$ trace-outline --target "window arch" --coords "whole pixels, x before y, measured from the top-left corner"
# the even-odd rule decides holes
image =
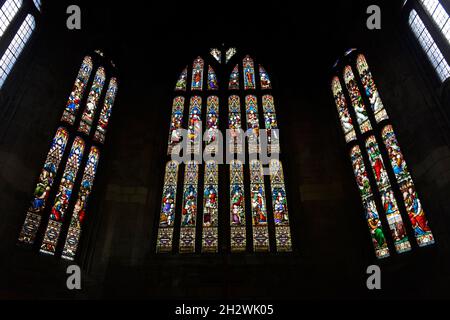
[[[83,226],[88,210],[88,202],[93,190],[93,186],[108,125],[118,88],[118,82],[116,77],[108,77],[108,89],[103,92],[103,86],[107,78],[107,74],[115,72],[113,67],[105,64],[103,56],[86,56],[83,60],[60,121],[60,125],[53,140],[35,189],[34,194],[19,236],[19,242],[29,245],[34,245],[42,220],[49,217],[40,250],[42,253],[56,255],[59,241],[65,236],[65,240],[62,250],[62,258],[70,260],[75,259]],[[86,102],[84,102],[85,89],[90,80],[92,81]],[[97,113],[97,104],[103,97],[103,106]],[[68,234],[62,234],[63,226],[68,223]],[[95,65],[97,66],[96,73],[91,80],[91,73]],[[80,116],[78,110],[83,103],[85,107],[83,112]],[[61,163],[65,163],[63,171],[60,172]],[[80,183],[77,187],[78,177],[82,177]]]
[[[241,252],[249,250],[256,252],[268,252],[272,246],[279,252],[292,252],[290,222],[287,206],[287,193],[281,161],[274,162],[266,161],[262,155],[276,155],[280,154],[278,126],[270,78],[267,70],[249,55],[240,56],[235,48],[224,50],[215,48],[208,51],[208,55],[196,58],[190,66],[183,68],[175,84],[169,133],[168,149],[157,235],[156,251],[190,253],[200,251],[206,253],[216,253],[227,247],[226,251]],[[189,161],[177,165],[184,173],[183,183],[177,184],[177,179],[170,179],[171,183],[167,184],[168,177],[176,174],[172,165],[174,155],[178,156],[184,146],[188,149],[182,151],[191,156]],[[261,133],[262,128],[267,131],[267,145],[261,144]],[[200,159],[202,145],[205,153],[212,155],[211,159]],[[223,150],[228,151],[226,164],[221,163]],[[175,199],[177,192],[181,195],[181,204],[177,207]],[[178,247],[176,241],[178,231],[176,225],[180,226]],[[205,132],[202,140],[202,120],[205,124]],[[275,229],[274,236],[270,236],[270,228]],[[182,130],[186,129],[185,142]],[[220,76],[226,76],[225,81],[221,81]],[[184,114],[188,124],[183,124]],[[184,107],[189,101],[189,107]]]
[[[335,66],[337,74],[332,80],[331,87],[346,142],[349,147],[349,151],[354,173],[364,209],[364,215],[369,227],[371,237],[377,258],[387,257],[391,254],[387,243],[392,243],[397,253],[407,252],[412,249],[411,243],[408,237],[408,228],[413,231],[414,237],[418,246],[426,246],[434,243],[434,239],[419,198],[414,186],[412,177],[409,172],[391,123],[376,86],[365,57],[356,50],[352,50]],[[384,223],[389,228],[390,238],[386,237],[383,228]],[[357,119],[358,127],[357,133],[353,125],[353,119]],[[402,213],[410,221],[408,226],[404,223]],[[350,100],[352,109],[348,109],[347,96]],[[341,82],[345,83],[346,91],[342,89]],[[366,167],[372,168],[370,174]],[[377,189],[377,195],[371,191]],[[341,78],[338,73],[343,70]],[[377,205],[381,203],[381,211]]]

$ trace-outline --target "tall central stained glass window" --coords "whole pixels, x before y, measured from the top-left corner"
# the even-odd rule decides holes
[[[340,122],[348,148],[354,174],[364,210],[363,215],[367,223],[376,258],[387,258],[394,252],[399,253],[410,251],[413,247],[413,243],[420,247],[431,245],[435,241],[412,177],[401,149],[380,94],[365,57],[355,49],[347,52],[335,67],[336,74],[331,83],[331,89],[337,109]]]
[[[158,224],[156,251],[160,253],[172,252],[178,253],[259,252],[292,252],[292,245],[286,185],[280,153],[278,126],[276,115],[276,101],[272,94],[272,85],[268,71],[249,55],[240,55],[236,47],[225,50],[214,48],[205,56],[195,58],[191,64],[183,68],[175,85],[172,105],[165,170]],[[191,157],[186,161],[173,156],[186,153]],[[207,159],[203,156],[204,152],[213,156]]]

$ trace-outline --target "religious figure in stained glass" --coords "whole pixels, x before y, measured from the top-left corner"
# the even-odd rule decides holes
[[[208,66],[208,90],[218,90],[218,83],[216,75],[212,67],[210,66]]]
[[[251,89],[255,89],[256,87],[255,82],[255,78],[254,63],[251,57],[250,56],[246,56],[243,61],[244,84],[245,91],[246,90]]]
[[[260,81],[261,89],[272,89],[271,82],[268,74],[266,71],[263,66],[259,65],[259,69]]]
[[[59,237],[64,217],[69,205],[78,171],[80,167],[84,151],[85,143],[80,137],[76,137],[72,145],[67,162],[52,209],[51,210],[48,224],[40,251],[49,254],[54,254]]]
[[[351,117],[349,113],[345,97],[338,77],[334,77],[332,81],[332,90],[338,112],[339,117],[341,124],[341,126],[344,132],[346,143],[351,141],[356,140],[356,134],[353,126],[353,122]]]
[[[366,109],[359,90],[351,67],[347,65],[344,70],[344,78],[347,89],[348,90],[352,105],[355,111],[357,119],[361,132],[364,133],[373,129],[370,123]]]
[[[111,114],[118,88],[117,83],[117,78],[111,78],[102,109],[101,108],[100,116],[98,122],[97,128],[94,135],[94,140],[100,143],[104,143],[107,128]]]
[[[199,140],[202,132],[201,116],[201,112],[202,100],[200,96],[193,96],[190,101],[190,105],[188,125],[188,141],[189,143],[188,148],[188,152],[192,154],[192,153],[196,153],[196,154],[200,153],[200,148],[201,144]]]
[[[178,173],[179,166],[178,162],[171,160],[166,165],[163,192],[161,206],[159,225],[157,245],[157,252],[169,252],[172,250],[173,230],[175,218],[176,200]]]
[[[204,62],[202,58],[198,57],[198,58],[194,60],[192,72],[192,76],[191,89],[194,90],[202,90],[203,88],[203,74]]]
[[[217,139],[218,135],[219,106],[219,100],[217,96],[209,96],[207,99],[207,112],[206,119],[205,150],[209,153],[214,153],[218,151],[218,143]]]
[[[239,69],[238,65],[236,65],[233,70],[230,76],[229,83],[229,89],[232,90],[239,90],[240,86],[239,85]]]
[[[253,246],[255,251],[269,251],[269,242],[268,225],[264,179],[263,170],[260,161],[256,160],[252,160],[250,163],[250,185],[251,207],[252,216],[253,236]]]
[[[361,53],[357,58],[356,63],[357,69],[366,94],[368,98],[377,123],[378,123],[389,118],[383,104],[373,78],[365,58]]]
[[[267,137],[268,149],[268,153],[279,153],[280,151],[278,132],[278,127],[273,96],[269,95],[264,95],[262,98],[263,109],[264,113],[264,120]]]
[[[258,149],[259,137],[259,120],[258,111],[257,100],[256,96],[252,95],[248,95],[245,99],[246,99],[246,104],[247,126],[249,153],[258,153],[259,147]]]
[[[198,172],[199,170],[198,163],[194,161],[189,161],[185,167],[185,172],[183,192],[183,196],[180,233],[180,245],[179,249],[181,253],[191,253],[195,251],[195,232],[197,213],[198,182]]]
[[[246,247],[246,228],[245,205],[244,179],[243,164],[237,160],[233,160],[230,164],[230,217],[231,239],[231,252],[238,252],[245,251]]]
[[[89,79],[92,70],[93,64],[91,56],[86,56],[83,61],[71,92],[61,119],[61,121],[65,122],[71,125],[74,123],[80,104],[80,102],[84,94],[86,85]]]
[[[105,71],[103,67],[99,67],[95,75],[93,84],[89,93],[88,98],[85,109],[82,115],[78,131],[83,133],[89,135],[94,119],[95,114],[98,102],[100,98],[104,84],[105,80]]]
[[[179,144],[182,139],[182,135],[179,129],[182,129],[183,121],[183,114],[184,110],[185,98],[181,96],[178,96],[173,99],[172,114],[169,133],[168,150],[168,154],[172,154],[172,152],[178,153],[179,149]]]
[[[176,83],[175,90],[178,91],[186,91],[187,83],[187,71],[188,67],[186,65],[186,67],[181,73]]]
[[[68,260],[74,260],[77,250],[82,230],[82,226],[86,216],[88,200],[91,193],[97,169],[100,153],[97,147],[93,146],[92,145],[84,171],[77,199],[73,211],[71,220],[62,255],[62,257]]]
[[[41,221],[43,212],[46,206],[47,200],[65,150],[68,141],[69,135],[66,129],[61,126],[57,131],[54,137],[49,151],[34,191],[33,199],[27,213],[26,218],[19,237],[19,241],[28,244],[33,244]]]
[[[218,252],[218,205],[219,201],[218,194],[218,164],[214,161],[207,161],[205,165],[204,187],[203,210],[203,229],[202,252]]]

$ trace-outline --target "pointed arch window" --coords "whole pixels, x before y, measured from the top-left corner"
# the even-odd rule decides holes
[[[102,64],[106,61],[99,55],[94,58],[90,55],[84,58],[60,121],[61,125],[58,129],[53,140],[35,189],[31,204],[27,212],[19,237],[19,242],[28,245],[34,245],[43,220],[48,219],[40,251],[49,255],[61,254],[62,258],[72,260],[76,258],[84,222],[88,213],[88,201],[92,196],[94,182],[107,129],[118,88],[118,82],[116,77],[109,77],[107,90],[102,89],[109,71],[114,72],[114,68],[108,65],[108,71]],[[85,89],[90,80],[92,84],[85,105],[84,111],[81,115],[77,112],[83,103],[83,98],[87,93]],[[98,67],[95,76],[91,79],[91,72],[96,64]],[[96,105],[103,98],[103,107],[98,111]],[[58,248],[60,240],[64,240],[61,252]],[[98,122],[92,121],[98,118]],[[66,235],[64,229],[68,230]],[[60,172],[61,167],[65,168]]]
[[[394,132],[393,128],[368,65],[365,57],[355,49],[348,53],[345,60],[348,64],[339,63],[335,68],[338,73],[340,67],[344,69],[342,80],[337,75],[332,79],[331,88],[346,141],[349,145],[352,164],[354,173],[364,209],[376,257],[381,258],[387,257],[391,254],[388,244],[391,242],[397,253],[410,251],[412,247],[408,234],[408,227],[414,231],[414,237],[418,246],[426,246],[434,243],[434,238],[430,228],[420,200]],[[353,126],[353,119],[357,119],[361,131],[356,134]],[[350,99],[353,109],[347,109],[347,95]],[[386,237],[383,225],[387,226],[390,237]],[[409,218],[409,225],[405,224],[402,215]],[[372,191],[375,187],[379,195],[379,200]],[[346,92],[342,90],[341,81],[346,84]],[[358,78],[352,71],[356,67]],[[365,96],[360,95],[360,86]],[[369,165],[370,172],[366,169]],[[407,208],[404,213],[402,208]]]
[[[224,51],[216,48],[208,51],[205,59],[197,56],[192,65],[182,70],[175,85],[169,134],[168,148],[161,205],[157,235],[156,252],[166,252],[195,253],[198,247],[202,253],[217,253],[227,246],[231,252],[243,252],[249,250],[256,252],[268,252],[272,246],[279,252],[292,252],[292,245],[289,214],[287,204],[287,193],[281,161],[271,162],[264,160],[268,155],[280,152],[278,126],[272,83],[265,68],[248,55],[241,56],[237,62],[238,53],[234,47]],[[189,161],[174,165],[173,155],[189,155]],[[187,151],[174,146],[183,146],[180,131],[186,129]],[[184,104],[189,102],[187,125],[183,125]],[[178,184],[176,177],[179,169],[184,172],[183,182]],[[226,158],[219,153],[228,150],[226,164],[219,162]],[[261,136],[268,139],[268,146],[260,144]],[[226,74],[228,85],[217,76]],[[227,108],[222,108],[222,97],[226,97]],[[180,195],[180,204],[175,203],[177,191]],[[260,135],[261,128],[267,130],[267,135]],[[246,164],[246,146],[250,159]],[[192,74],[192,79],[187,80],[187,74]],[[275,233],[268,233],[273,226]],[[179,239],[178,247],[173,239]],[[226,117],[228,121],[218,121]],[[187,88],[186,81],[192,84]],[[220,148],[220,142],[226,148]],[[179,223],[180,228],[173,227]],[[244,125],[247,132],[242,131]]]

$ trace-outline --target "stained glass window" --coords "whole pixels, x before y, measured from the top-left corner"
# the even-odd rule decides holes
[[[371,73],[365,58],[361,53],[357,58],[356,63],[357,69],[367,97],[368,97],[370,104],[376,120],[378,123],[389,118],[384,107],[378,91]]]
[[[387,218],[392,238],[393,238],[396,250],[399,253],[411,250],[411,246],[407,236],[406,230],[401,216],[399,210],[391,185],[378,145],[374,136],[370,136],[366,141],[366,146],[375,180],[381,195],[382,204]]]
[[[0,90],[3,85],[5,81],[12,69],[15,63],[19,57],[32,34],[35,28],[35,21],[34,17],[30,14],[28,14],[10,43],[7,48],[0,60]]]
[[[236,65],[233,70],[230,76],[229,85],[229,89],[232,90],[239,90],[239,72],[238,65]]]
[[[189,143],[188,148],[188,152],[192,154],[193,153],[200,153],[200,148],[201,144],[200,141],[200,137],[202,132],[201,121],[201,111],[202,101],[201,97],[197,96],[192,96],[190,102],[189,116],[188,131],[188,141]]]
[[[240,133],[241,129],[241,115],[240,100],[239,96],[235,95],[231,95],[228,99],[228,127],[230,130],[231,139],[230,140],[230,152],[235,153],[242,153],[242,141]]]
[[[93,65],[91,56],[86,56],[83,61],[74,84],[73,88],[66,105],[61,121],[65,122],[71,125],[74,123],[78,110],[79,110],[80,102],[84,94],[86,85],[90,77]]]
[[[251,206],[253,233],[253,247],[256,252],[269,250],[269,243],[268,224],[264,180],[263,169],[259,160],[251,160],[250,165],[250,186]]]
[[[353,122],[351,117],[349,113],[345,97],[338,77],[334,77],[332,81],[332,90],[334,98],[342,128],[344,132],[346,143],[351,141],[356,140],[356,134],[353,126]]]
[[[192,74],[192,78],[191,89],[194,90],[202,90],[203,86],[203,74],[204,62],[202,58],[198,57],[195,61],[194,59]]]
[[[6,0],[0,8],[0,37],[2,37],[4,33],[19,10],[19,9],[22,5],[22,0]]]
[[[38,182],[35,188],[33,198],[27,212],[26,218],[19,236],[19,241],[28,244],[33,244],[39,227],[46,204],[49,195],[67,144],[69,136],[68,131],[64,128],[60,127],[57,131],[54,137],[42,170],[39,177]]]
[[[111,116],[112,109],[117,92],[118,89],[117,84],[117,78],[111,78],[102,109],[100,115],[98,122],[97,128],[94,135],[94,140],[101,143],[104,143],[105,139],[106,132],[110,116]]]
[[[168,150],[168,154],[172,154],[172,152],[179,153],[179,144],[182,139],[182,133],[178,130],[182,129],[185,98],[181,96],[173,98],[172,114],[169,133]]]
[[[259,126],[259,120],[258,111],[257,100],[256,96],[252,95],[248,95],[246,98],[246,109],[247,123],[248,143],[249,153],[258,153]]]
[[[210,54],[220,63],[221,63],[221,55],[222,55],[220,50],[215,48],[214,48],[210,50]]]
[[[268,74],[266,71],[263,66],[259,65],[259,69],[260,81],[261,89],[272,89],[271,82]]]
[[[50,215],[47,228],[45,233],[43,242],[40,251],[49,254],[54,254],[60,233],[65,214],[68,208],[77,175],[83,155],[85,145],[84,141],[80,137],[76,137],[72,145],[67,162],[59,187]]]
[[[212,67],[210,66],[208,66],[208,90],[218,90],[218,83],[216,75]]]
[[[206,120],[205,147],[205,151],[209,153],[209,154],[218,152],[218,131],[219,109],[219,98],[216,96],[209,96],[207,99],[207,111]]]
[[[176,91],[186,91],[187,83],[187,67],[188,69],[187,65],[186,67],[181,73],[178,80],[177,80],[175,88]]]
[[[267,136],[268,148],[268,153],[278,153],[280,152],[278,132],[278,127],[273,96],[269,95],[264,95],[262,98],[262,102],[263,106],[265,127]]]
[[[203,229],[202,252],[218,252],[218,206],[219,202],[218,191],[218,164],[214,161],[207,161],[205,165],[204,182],[203,209]]]
[[[248,56],[246,56],[243,61],[244,84],[244,86],[245,90],[252,89],[256,89],[255,80],[254,63],[252,59]]]
[[[246,250],[246,228],[245,205],[244,179],[243,164],[237,160],[233,160],[230,164],[230,218],[231,240],[231,252],[240,252]]]
[[[237,51],[236,48],[229,48],[226,52],[226,63],[228,63],[232,57],[236,54]]]
[[[450,66],[432,37],[422,20],[419,16],[415,10],[411,10],[409,17],[409,24],[414,34],[422,48],[426,54],[429,60],[439,77],[442,82],[450,77]]]
[[[99,67],[94,77],[94,80],[90,91],[88,97],[87,101],[86,106],[82,115],[78,131],[83,133],[89,135],[94,119],[97,106],[98,102],[100,98],[105,81],[105,71],[103,67]]]
[[[169,252],[172,250],[173,232],[175,217],[178,174],[179,164],[175,161],[169,161],[166,166],[165,172],[163,192],[160,215],[158,236],[157,245],[157,252]]]
[[[180,242],[179,251],[182,253],[191,253],[195,251],[195,241],[197,210],[198,184],[198,176],[199,172],[198,163],[194,161],[189,161],[185,167],[185,172],[183,192],[183,198],[181,219],[180,238]]]
[[[68,260],[74,260],[77,250],[81,234],[83,222],[84,222],[86,217],[88,200],[91,193],[97,169],[100,153],[97,147],[92,146],[90,151],[84,171],[77,199],[73,211],[67,235],[63,250],[62,257]]]
[[[281,162],[278,160],[272,159],[269,166],[270,174],[270,180],[274,221],[275,225],[276,247],[278,252],[287,251],[291,251],[292,249],[290,227],[289,222],[287,200],[283,169]]]
[[[370,131],[372,129],[364,103],[356,82],[351,66],[346,66],[344,70],[344,78],[347,89],[348,90],[352,105],[355,111],[357,119],[361,132],[364,133]]]
[[[415,237],[419,246],[425,246],[434,243],[434,238],[430,228],[421,203],[417,193],[411,176],[408,170],[406,163],[391,125],[386,125],[382,131],[382,137],[387,150],[392,167],[397,181],[399,185],[411,224],[413,228]]]
[[[354,173],[364,208],[364,215],[368,225],[375,252],[377,258],[384,258],[390,256],[389,250],[383,230],[380,218],[375,202],[367,172],[364,163],[361,151],[358,145],[355,145],[352,149],[350,154]]]

